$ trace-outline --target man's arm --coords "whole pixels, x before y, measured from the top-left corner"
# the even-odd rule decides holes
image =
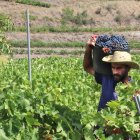
[[[92,53],[94,45],[93,47],[92,43],[93,41],[91,38],[87,43],[85,52],[84,56],[83,65],[85,71],[92,75],[94,75],[95,72],[93,66],[93,62]]]
[[[94,46],[95,46],[96,40],[98,36],[97,35],[93,35],[92,34],[91,39],[89,39],[87,43],[85,52],[84,56],[83,65],[85,71],[92,75],[96,74],[95,73],[95,71],[93,67],[93,61],[92,54]],[[105,47],[106,48],[104,48],[101,50],[105,53],[107,53],[111,50],[110,49]]]

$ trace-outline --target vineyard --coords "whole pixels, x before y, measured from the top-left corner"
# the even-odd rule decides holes
[[[139,24],[140,18],[140,4],[139,0],[125,1],[112,0],[106,1],[87,0],[87,3],[83,0],[23,0],[1,0],[0,3],[0,86],[0,140],[140,140],[140,115],[138,112],[137,107],[134,101],[133,95],[140,94],[140,70],[131,70],[130,73],[132,80],[131,84],[127,86],[121,83],[116,86],[116,93],[118,93],[118,100],[109,102],[104,110],[97,112],[98,105],[101,93],[101,85],[96,83],[94,77],[85,72],[83,66],[83,58],[86,42],[92,34],[105,34],[110,35],[114,34],[123,35],[128,41],[133,59],[140,65],[140,28]],[[28,70],[27,49],[26,18],[25,13],[27,7],[30,12],[31,50],[31,57],[32,79],[30,83],[29,79]]]
[[[0,120],[1,124],[0,133],[0,139],[7,140],[25,140],[23,139],[36,140],[40,139],[47,140],[55,139],[78,140],[93,140],[95,139],[94,135],[103,140],[117,140],[129,136],[137,140],[140,138],[139,131],[139,118],[135,104],[132,97],[135,90],[139,89],[140,81],[140,76],[138,71],[132,70],[131,74],[135,82],[131,86],[127,87],[121,84],[117,86],[117,92],[119,96],[119,101],[113,101],[108,104],[108,108],[98,113],[97,110],[100,94],[100,86],[96,84],[94,78],[90,76],[83,70],[82,63],[82,59],[78,58],[69,58],[51,57],[47,59],[32,59],[32,83],[29,83],[28,78],[28,63],[26,59],[11,61],[8,64],[2,65],[0,77],[1,81],[0,94],[1,94],[0,111],[1,115]],[[106,138],[102,131],[107,127],[111,135]],[[122,132],[113,134],[110,132],[116,128],[119,128]],[[138,62],[140,58],[137,54],[133,58]],[[98,124],[100,128],[94,131],[94,127]]]

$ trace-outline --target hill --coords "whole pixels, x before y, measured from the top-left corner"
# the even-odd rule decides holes
[[[83,27],[102,27],[108,27],[119,26],[119,25],[123,26],[127,25],[128,26],[138,26],[140,22],[140,2],[131,0],[132,1],[125,0],[119,1],[115,0],[109,1],[103,0],[97,1],[99,0],[86,0],[88,1],[82,0],[52,0],[54,1],[48,0],[39,0],[45,3],[49,3],[50,7],[48,8],[17,3],[15,2],[1,1],[0,4],[1,10],[0,8],[0,13],[3,13],[10,16],[15,26],[21,26],[25,24],[25,15],[24,15],[27,8],[30,10],[30,15],[31,25],[34,26],[58,26],[62,24],[62,22],[67,22],[67,24],[72,25],[76,24]],[[71,16],[71,20],[70,18],[69,16]],[[72,13],[67,13],[70,12]],[[66,21],[61,21],[64,20]]]
[[[136,46],[140,46],[140,41],[139,43],[140,35],[140,2],[132,0],[131,1],[125,0],[120,1],[116,0],[86,0],[88,1],[82,0],[40,0],[39,2],[51,5],[48,7],[44,7],[31,5],[27,4],[23,4],[15,2],[17,0],[0,0],[0,14],[5,14],[3,15],[9,16],[14,25],[14,30],[5,33],[8,39],[12,44],[15,54],[20,54],[28,52],[24,50],[17,50],[17,47],[26,47],[26,18],[25,13],[28,8],[30,12],[30,16],[31,38],[32,42],[31,47],[36,47],[37,51],[33,51],[33,54],[41,55],[42,54],[46,54],[46,48],[53,46],[53,50],[57,45],[57,54],[68,54],[67,49],[71,47],[73,52],[73,48],[78,45],[81,48],[90,36],[94,33],[101,34],[99,33],[119,34],[124,35],[130,41],[132,47],[137,48]],[[54,50],[47,52],[47,55],[54,54]],[[39,50],[38,46],[44,47],[44,50]],[[58,47],[62,48],[63,45],[64,50],[60,49],[59,53],[58,52]],[[78,54],[77,49],[75,54]],[[83,54],[83,52],[80,51],[80,54]]]

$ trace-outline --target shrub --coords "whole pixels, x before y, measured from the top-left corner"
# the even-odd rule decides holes
[[[119,14],[117,15],[116,16],[114,19],[117,23],[121,24],[122,20],[122,16]]]
[[[62,13],[61,18],[62,16],[61,23],[63,24],[67,24],[68,22],[72,22],[74,18],[74,11],[73,10],[69,8],[66,8],[62,10]]]
[[[62,17],[61,24],[64,25],[69,23],[73,23],[79,25],[84,25],[88,23],[88,18],[87,20],[88,14],[87,16],[87,11],[84,11],[80,13],[78,12],[75,16],[74,14],[74,10],[73,10],[69,8],[64,8],[66,9],[63,9],[62,13]]]
[[[2,32],[0,30],[0,55],[3,54],[10,54],[11,52],[10,48],[10,44],[8,43],[6,38]]]
[[[7,54],[11,53],[10,49],[10,45],[7,41],[6,37],[5,37],[3,32],[12,30],[13,25],[9,17],[3,14],[0,14],[0,55],[3,54]]]
[[[78,24],[79,25],[85,24],[83,25],[87,24],[88,20],[87,19],[87,13],[88,12],[84,11],[81,13],[77,13],[77,14],[74,18],[74,23]]]
[[[1,13],[0,16],[0,30],[3,31],[8,31],[12,30],[13,26],[13,24],[9,16],[5,16],[7,15]]]
[[[101,14],[101,8],[99,8],[94,12],[97,14]]]
[[[140,20],[140,14],[136,16],[136,20]]]
[[[109,4],[105,7],[108,12],[111,12],[112,8],[113,9],[112,5]]]

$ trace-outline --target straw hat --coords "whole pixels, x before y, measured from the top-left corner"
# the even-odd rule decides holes
[[[116,63],[129,65],[130,67],[135,69],[139,69],[139,65],[135,62],[132,61],[131,56],[128,52],[122,51],[115,51],[113,55],[111,55],[103,57],[102,61],[110,63]]]

